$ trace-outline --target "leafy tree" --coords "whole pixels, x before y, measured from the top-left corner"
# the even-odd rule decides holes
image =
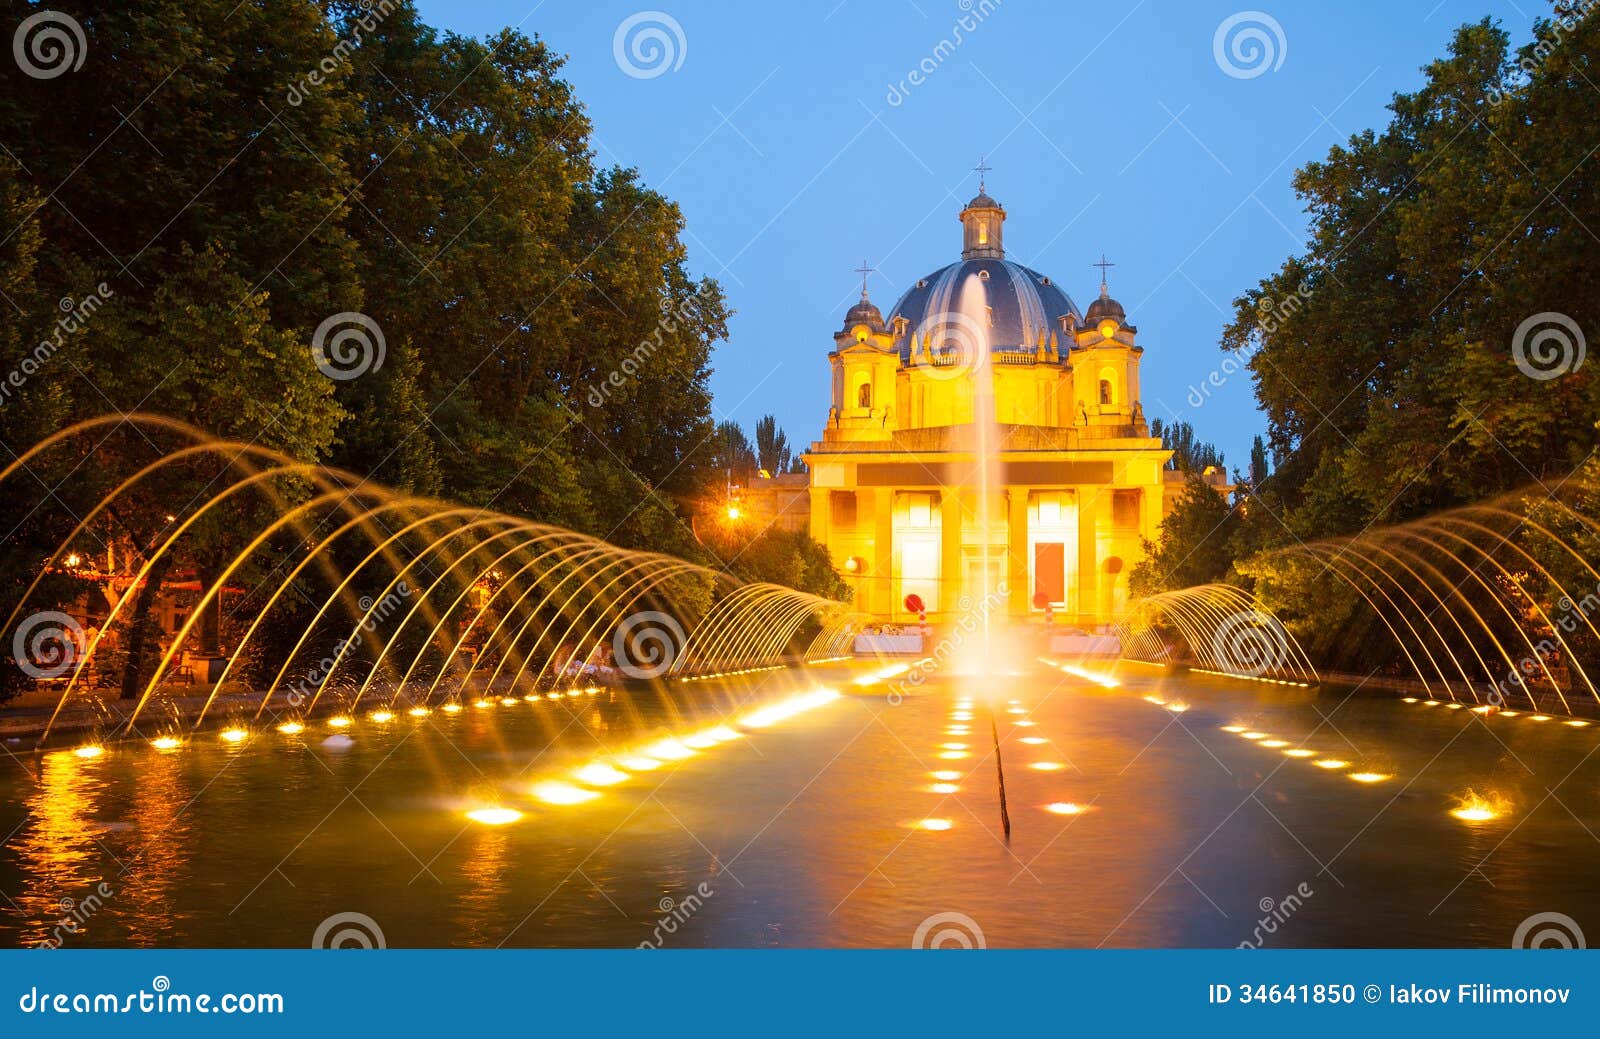
[[[1129,590],[1139,596],[1222,580],[1229,574],[1234,555],[1230,542],[1242,525],[1238,509],[1230,504],[1196,472],[1190,471],[1184,483],[1184,489],[1171,511],[1161,523],[1159,539],[1156,543],[1145,542],[1145,557],[1130,571]]]
[[[1166,469],[1187,472],[1203,472],[1205,468],[1213,466],[1220,468],[1224,463],[1224,456],[1213,444],[1199,441],[1191,423],[1183,421],[1168,424],[1157,418],[1151,422],[1151,435],[1160,438],[1165,448],[1173,452],[1166,464]]]
[[[775,476],[790,472],[793,464],[791,452],[786,435],[777,425],[775,417],[769,414],[758,420],[755,429],[756,452],[760,468]]]

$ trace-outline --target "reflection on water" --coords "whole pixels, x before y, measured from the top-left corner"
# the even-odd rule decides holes
[[[63,945],[304,946],[329,915],[362,912],[397,946],[903,946],[937,913],[965,913],[995,946],[1235,945],[1253,938],[1266,906],[1296,905],[1263,939],[1276,945],[1504,945],[1528,915],[1555,910],[1600,929],[1595,889],[1599,730],[1403,703],[1123,669],[1109,685],[1101,671],[1037,666],[1022,676],[936,677],[895,706],[874,666],[843,664],[808,675],[775,671],[641,695],[600,691],[374,721],[365,712],[339,730],[320,720],[288,734],[267,727],[232,745],[209,732],[170,752],[130,743],[89,759],[62,752],[13,759],[0,786],[0,942],[20,946],[59,937]],[[1000,741],[1011,841],[1002,832],[994,739]],[[843,696],[814,696],[820,680]]]

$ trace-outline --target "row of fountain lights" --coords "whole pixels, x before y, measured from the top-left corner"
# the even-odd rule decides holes
[[[1369,785],[1388,781],[1392,775],[1367,769],[1351,771],[1352,762],[1333,755],[1322,756],[1316,751],[1241,725],[1224,725],[1220,729],[1269,750],[1280,750],[1285,756],[1298,760],[1309,760],[1312,765],[1328,772],[1342,772],[1353,781]],[[1510,809],[1509,803],[1497,796],[1485,797],[1470,790],[1457,798],[1458,804],[1449,814],[1465,822],[1487,822],[1506,814]],[[1555,720],[1553,716],[1499,709],[1488,704],[1469,708],[1474,713],[1543,722]],[[1043,662],[1108,688],[1115,688],[1120,684],[1113,678],[1072,665],[1061,664],[1041,658]],[[1187,711],[1190,707],[1182,701],[1169,701],[1155,693],[1142,697],[1145,701],[1175,713]],[[1431,707],[1443,706],[1450,710],[1464,709],[1464,704],[1405,697],[1401,702]],[[1576,728],[1588,727],[1591,723],[1586,719],[1564,719],[1561,724]],[[1274,684],[1301,685],[1307,684],[1272,680]]]
[[[522,698],[510,697],[479,699],[473,703],[474,708],[514,707],[524,702],[533,703],[597,695],[604,691],[600,686],[589,686],[542,694],[528,694]],[[247,726],[235,724],[219,730],[216,737],[223,743],[236,746],[248,742],[256,733]],[[108,752],[106,746],[98,741],[92,741],[61,753],[87,760],[99,758]],[[150,746],[160,752],[175,752],[186,746],[187,741],[179,736],[165,734],[147,740]],[[312,722],[291,718],[272,727],[283,735],[297,735],[306,732]],[[352,714],[334,714],[321,722],[330,729],[341,730],[353,727],[357,719]],[[388,724],[398,719],[399,712],[385,708],[370,711],[365,718],[379,724]],[[435,708],[418,705],[403,711],[405,715],[419,719],[434,714]],[[460,714],[464,709],[463,704],[453,701],[440,706],[437,711],[449,715]]]
[[[549,778],[533,783],[527,792],[535,799],[550,806],[572,806],[598,800],[603,789],[621,784],[635,777],[693,757],[700,753],[743,738],[748,732],[764,729],[838,700],[842,694],[828,686],[819,688],[760,707],[730,723],[722,723],[682,736],[669,736],[618,751],[607,751],[566,772],[564,778]],[[497,827],[523,819],[523,811],[501,804],[491,804],[468,810],[466,816],[476,822]]]
[[[1543,722],[1555,720],[1554,716],[1538,713],[1530,713],[1498,708],[1492,705],[1484,704],[1469,708],[1459,702],[1447,702],[1429,699],[1425,701],[1415,697],[1403,697],[1402,703],[1432,707],[1443,706],[1448,710],[1457,710],[1466,709],[1479,715],[1509,718],[1522,718],[1528,721]],[[1590,726],[1591,722],[1585,719],[1571,718],[1560,721],[1563,725],[1575,728],[1584,728]]]
[[[539,694],[528,694],[523,697],[482,698],[472,703],[474,708],[514,707],[524,702],[534,703],[597,695],[604,691],[600,686],[588,686]],[[237,745],[245,743],[255,734],[249,727],[231,724],[218,732],[218,737],[224,744]],[[107,747],[100,741],[91,741],[64,752],[83,760],[98,759],[107,753]],[[148,744],[156,750],[165,753],[181,750],[188,741],[178,736],[165,734],[149,739]],[[729,677],[778,669],[787,665],[776,665],[771,667],[751,668],[694,677],[685,681],[695,681]],[[274,726],[276,731],[285,735],[297,735],[307,731],[309,722],[291,718]],[[349,714],[335,714],[322,723],[332,730],[344,730],[354,725],[357,719]],[[399,716],[395,710],[381,708],[367,713],[366,719],[379,724],[389,724]],[[414,706],[403,713],[419,719],[434,714],[434,707]],[[453,701],[439,706],[438,711],[450,716],[464,711],[463,704]]]
[[[939,744],[936,758],[951,762],[964,761],[972,757],[972,746],[966,740],[972,737],[974,702],[970,696],[962,696],[953,702],[945,732],[949,740]],[[946,797],[960,793],[960,782],[972,774],[953,769],[936,769],[928,773],[933,782],[924,790]],[[855,679],[855,685],[866,687],[900,676],[917,667],[928,667],[934,663],[931,657],[912,663],[893,664]],[[1009,699],[1005,712],[1015,717],[1011,724],[1020,728],[1031,728],[1037,725],[1019,699]],[[942,817],[924,817],[909,824],[914,829],[937,832],[953,829],[953,820]],[[1045,811],[1060,815],[1080,815],[1090,807],[1073,802],[1052,802],[1042,806]],[[1030,769],[1045,772],[1059,771],[1065,767],[1060,761],[1043,760],[1030,763]],[[1020,743],[1030,746],[1047,746],[1051,741],[1045,737],[1030,734],[1019,738]]]

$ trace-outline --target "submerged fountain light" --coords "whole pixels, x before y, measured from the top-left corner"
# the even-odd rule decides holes
[[[1255,741],[1264,739],[1268,736],[1266,733],[1257,731],[1245,731],[1239,734],[1243,739]]]
[[[231,727],[221,731],[218,736],[224,741],[230,743],[241,743],[248,739],[250,734],[248,730],[241,727]]]
[[[290,720],[279,724],[276,728],[279,733],[290,735],[298,734],[304,730],[305,726],[299,721]]]
[[[1261,741],[1258,745],[1267,748],[1276,749],[1289,746],[1289,741],[1278,739],[1269,739]]]
[[[391,711],[385,710],[378,710],[371,713],[369,716],[372,721],[380,723],[386,723],[394,720],[395,716]]]
[[[1246,727],[1237,725],[1229,725],[1221,727],[1221,731],[1227,732],[1233,734],[1241,734],[1247,731]]]
[[[1044,806],[1045,810],[1053,814],[1071,816],[1081,814],[1088,810],[1088,806],[1081,805],[1073,802],[1054,802]]]
[[[1313,762],[1314,766],[1327,770],[1337,770],[1345,768],[1349,766],[1350,762],[1341,759],[1333,758],[1323,758]]]
[[[1190,706],[1186,703],[1181,701],[1176,701],[1166,704],[1164,708],[1173,713],[1183,713],[1189,710]]]
[[[151,740],[150,744],[154,749],[165,752],[173,751],[181,748],[183,744],[181,739],[174,736],[167,735],[157,737]]]
[[[927,789],[931,792],[939,794],[953,794],[959,792],[960,788],[958,784],[949,782],[941,782],[930,785]]]
[[[98,758],[104,755],[105,749],[102,745],[96,744],[85,744],[75,748],[72,753],[78,758],[88,760]]]
[[[683,760],[694,756],[695,751],[687,746],[681,741],[674,737],[666,737],[642,749],[644,754],[654,758],[666,761]]]
[[[353,719],[344,715],[339,715],[328,718],[326,723],[330,728],[339,729],[347,728],[353,724]]]
[[[1019,742],[1028,745],[1041,745],[1049,742],[1045,737],[1034,736],[1019,737]]]
[[[1031,763],[1029,767],[1035,770],[1048,772],[1061,770],[1065,767],[1062,763],[1054,761],[1041,761]]]
[[[1473,823],[1490,821],[1504,814],[1507,808],[1504,802],[1496,797],[1485,797],[1470,790],[1458,798],[1457,806],[1450,811],[1451,815],[1460,820]]]
[[[1072,664],[1064,664],[1059,667],[1062,672],[1091,682],[1106,688],[1116,688],[1120,686],[1120,682],[1106,674],[1095,672]]]
[[[628,773],[604,762],[592,762],[574,770],[573,777],[591,786],[603,786],[621,783],[629,778]]]
[[[1542,714],[1535,714],[1527,716],[1527,720],[1538,722],[1542,722],[1551,720],[1550,716]]]
[[[1582,719],[1571,719],[1562,723],[1565,725],[1576,728],[1588,727],[1591,723],[1589,721]]]
[[[941,818],[926,818],[915,823],[916,827],[923,830],[940,832],[950,830],[953,825],[952,820]]]
[[[493,826],[505,825],[516,822],[523,817],[523,813],[515,809],[504,807],[484,807],[472,810],[466,813],[468,818],[480,823]]]
[[[450,714],[460,713],[462,710],[462,705],[456,702],[451,702],[442,706],[441,710],[445,713]]]
[[[1313,750],[1304,748],[1294,748],[1283,751],[1285,755],[1294,758],[1300,759],[1314,757],[1317,752]]]
[[[569,783],[551,780],[535,784],[530,791],[535,798],[548,804],[562,806],[575,805],[591,801],[600,797],[599,793]]]
[[[1348,773],[1348,778],[1364,784],[1372,784],[1382,782],[1393,777],[1387,774],[1371,771]]]
[[[937,770],[930,773],[931,777],[937,780],[949,782],[961,779],[963,774],[961,772],[953,770]]]
[[[617,764],[626,769],[634,772],[651,771],[661,767],[663,762],[655,758],[639,755],[629,755],[617,759]]]

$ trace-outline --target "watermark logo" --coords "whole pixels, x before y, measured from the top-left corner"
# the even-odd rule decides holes
[[[1230,77],[1245,80],[1256,78],[1268,72],[1275,72],[1282,66],[1287,54],[1287,39],[1281,24],[1268,13],[1253,10],[1239,12],[1225,19],[1218,25],[1213,38],[1213,56],[1218,67]]]
[[[681,24],[670,15],[661,11],[652,10],[639,12],[626,18],[618,25],[613,37],[613,55],[618,68],[632,79],[652,79],[681,68],[687,55],[687,39]]]
[[[60,914],[48,937],[40,941],[38,949],[60,949],[67,938],[81,933],[91,918],[98,914],[115,892],[110,883],[102,879],[84,898],[63,897],[58,904]]]
[[[359,312],[340,312],[324,320],[313,333],[312,355],[317,368],[326,376],[337,381],[348,381],[381,368],[386,356],[386,341],[381,329],[373,319]]]
[[[1002,0],[958,0],[957,7],[962,13],[957,17],[947,35],[937,41],[931,51],[913,67],[896,83],[888,84],[885,100],[892,107],[898,107],[906,101],[912,91],[923,84],[948,61],[971,33],[1001,5]]]
[[[85,634],[80,624],[72,617],[59,611],[42,611],[26,618],[19,626],[13,638],[13,657],[22,671],[32,678],[46,680],[61,677],[74,667],[80,657],[85,641]]]
[[[987,359],[987,331],[976,317],[957,311],[946,311],[927,316],[912,334],[911,355],[914,364],[931,378],[939,380],[954,380],[971,374],[983,367]]]
[[[349,948],[372,949],[387,949],[385,937],[381,928],[371,916],[356,912],[343,912],[328,917],[318,925],[312,938],[310,947],[314,949],[344,949]]]
[[[911,949],[932,949],[957,948],[970,950],[988,948],[983,930],[973,918],[958,912],[945,912],[929,916],[917,927],[910,944]]]
[[[1516,949],[1539,949],[1543,948],[1586,949],[1585,937],[1580,927],[1572,917],[1556,912],[1544,912],[1530,916],[1520,923],[1514,933],[1510,947]]]
[[[13,404],[14,391],[21,390],[30,379],[42,371],[55,354],[62,349],[70,337],[82,331],[94,315],[115,293],[103,282],[80,300],[66,295],[57,302],[61,314],[47,336],[9,372],[0,384],[0,406]]]
[[[673,617],[657,611],[643,611],[626,617],[619,626],[613,638],[613,652],[618,668],[629,677],[642,680],[654,679],[670,670],[676,662],[685,642],[685,631]]]
[[[361,0],[358,15],[352,12],[348,26],[351,35],[339,40],[330,53],[321,59],[317,66],[304,74],[287,90],[286,99],[290,107],[299,107],[313,90],[325,84],[329,79],[395,9],[394,0]]]
[[[676,933],[678,929],[700,910],[704,904],[714,893],[709,883],[702,881],[694,891],[678,900],[666,895],[660,899],[657,907],[661,915],[657,919],[651,937],[638,944],[639,949],[662,949],[666,937]]]
[[[1258,920],[1251,937],[1237,945],[1239,949],[1262,949],[1267,937],[1272,935],[1297,912],[1314,893],[1308,882],[1301,882],[1294,891],[1278,900],[1266,895],[1259,900],[1258,907],[1262,915]]]
[[[86,60],[87,42],[80,22],[60,11],[46,10],[35,13],[22,21],[13,36],[13,57],[23,73],[34,79],[49,80],[80,69]]]
[[[1221,670],[1240,675],[1257,677],[1282,667],[1288,656],[1289,647],[1287,631],[1273,615],[1256,610],[1246,610],[1234,613],[1224,619],[1212,637],[1212,649]]]
[[[1577,370],[1586,357],[1586,341],[1582,330],[1571,317],[1557,312],[1542,312],[1525,319],[1517,328],[1512,337],[1512,353],[1516,365],[1523,374],[1534,380],[1546,381]]]

